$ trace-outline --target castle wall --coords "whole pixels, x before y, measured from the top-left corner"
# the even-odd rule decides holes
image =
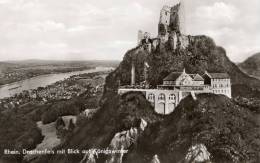
[[[138,31],[137,43],[138,45],[144,43],[149,43],[149,39],[151,38],[151,34],[148,32],[144,32],[141,30]]]
[[[160,13],[160,17],[159,24],[163,24],[169,26],[170,24],[171,9],[172,8],[168,6],[164,6],[161,11]]]
[[[170,44],[172,49],[175,50],[177,47],[177,42],[178,40],[176,32],[171,32],[169,36],[169,38]]]
[[[180,46],[181,49],[186,49],[188,47],[190,40],[189,42],[189,37],[184,35],[181,35],[179,36]]]
[[[159,40],[158,39],[154,39],[153,41],[152,39],[152,50],[156,50],[159,44]]]
[[[185,13],[186,15],[185,9],[185,5],[186,7],[185,2],[184,0],[180,2],[182,3],[181,4],[179,10],[179,27],[180,33],[184,34],[185,36],[186,32],[186,17]]]

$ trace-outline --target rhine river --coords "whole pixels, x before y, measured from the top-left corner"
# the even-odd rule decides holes
[[[13,83],[0,86],[0,99],[7,97],[10,97],[25,90],[35,89],[39,87],[44,87],[48,85],[52,84],[58,81],[63,80],[70,77],[71,76],[80,74],[97,72],[111,70],[114,68],[108,67],[95,67],[97,68],[80,71],[77,71],[65,73],[61,73],[53,74],[42,75],[24,80]]]

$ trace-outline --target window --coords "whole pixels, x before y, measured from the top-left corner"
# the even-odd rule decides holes
[[[175,95],[174,94],[170,94],[169,96],[169,100],[175,100]]]
[[[165,94],[159,94],[158,99],[158,100],[162,100],[165,101]]]
[[[148,96],[148,100],[151,101],[152,100],[153,102],[155,95],[153,94],[149,94]]]

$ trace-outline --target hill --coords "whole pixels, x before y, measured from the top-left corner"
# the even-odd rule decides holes
[[[136,79],[137,83],[142,81],[142,76],[144,69],[144,62],[147,62],[149,64],[148,75],[148,81],[152,87],[156,87],[156,85],[161,84],[163,78],[173,71],[177,71],[181,72],[185,68],[187,73],[196,73],[203,74],[206,70],[209,72],[225,72],[229,74],[231,78],[232,87],[239,88],[243,86],[248,87],[254,89],[260,89],[260,81],[254,78],[250,77],[241,71],[234,63],[230,61],[226,54],[225,49],[216,45],[214,41],[210,38],[206,36],[188,36],[192,40],[186,48],[181,48],[174,50],[171,49],[172,40],[167,41],[169,42],[159,44],[156,49],[149,52],[140,46],[128,51],[125,56],[123,60],[115,71],[108,76],[106,84],[106,91],[111,91],[116,90],[119,85],[113,81],[120,81],[121,85],[130,85],[131,68],[132,60],[136,66]],[[231,96],[238,96],[238,94],[234,94]]]
[[[257,53],[247,59],[243,62],[238,65],[243,71],[250,75],[260,79],[260,53]]]
[[[142,94],[137,92],[130,92],[121,96],[116,96],[110,93],[109,100],[105,101],[101,109],[96,113],[92,119],[87,120],[75,129],[72,135],[68,137],[66,142],[56,149],[104,149],[108,148],[113,138],[116,134],[137,126],[140,119],[144,119],[148,124],[144,132],[138,135],[137,142],[131,145],[128,152],[123,158],[123,163],[136,163],[151,162],[152,158],[156,154],[163,163],[184,161],[187,154],[188,150],[192,145],[201,144],[205,145],[210,155],[210,160],[214,162],[241,162],[248,161],[257,162],[259,158],[257,154],[260,148],[259,129],[257,124],[257,120],[249,109],[239,106],[232,100],[223,95],[205,94],[200,94],[195,102],[191,96],[186,97],[175,110],[174,112],[167,116],[158,115],[154,112],[152,107]],[[78,163],[82,160],[83,155],[51,155],[39,158],[34,162],[64,163],[62,162]],[[106,161],[109,157],[103,154],[99,154],[95,161],[102,163]]]
[[[128,93],[121,97],[117,95],[111,94],[109,100],[105,100],[101,109],[95,114],[93,118],[86,120],[79,126],[75,129],[71,137],[67,138],[66,142],[56,149],[91,149],[95,148],[102,149],[106,149],[109,145],[111,140],[116,133],[137,126],[139,120],[142,118],[149,123],[153,123],[159,121],[163,118],[162,115],[159,115],[154,112],[152,107],[148,101],[145,98],[142,93]],[[66,162],[75,163],[79,163],[83,156],[84,155],[56,155],[52,156],[44,156],[35,161],[37,163],[45,162],[56,163],[62,163]],[[99,154],[97,162],[104,162],[108,158],[104,155]]]
[[[257,124],[250,111],[235,104],[228,98],[224,96],[204,94],[200,94],[195,102],[190,96],[183,100],[173,113],[168,116],[161,122],[149,125],[138,141],[137,145],[132,147],[126,157],[124,162],[134,162],[136,163],[149,162],[156,153],[162,162],[167,163],[184,161],[189,148],[193,145],[200,144],[204,144],[211,155],[211,161],[214,162],[257,162],[257,150],[259,153],[259,130],[257,130]]]

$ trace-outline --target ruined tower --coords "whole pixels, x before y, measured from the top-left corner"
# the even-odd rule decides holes
[[[138,36],[137,45],[139,45],[144,37],[143,31],[141,30],[138,31]]]
[[[179,16],[179,27],[180,33],[185,35],[186,33],[186,16],[185,12],[186,0],[182,0],[180,1]]]
[[[158,36],[161,38],[169,37],[168,36],[169,27],[170,23],[171,11],[171,7],[167,6],[165,6],[161,9],[160,16],[158,27]]]
[[[161,9],[159,22],[158,29],[158,35],[160,36],[164,36],[168,34],[168,33],[175,32],[184,34],[185,32],[185,2],[186,1],[182,0],[177,4],[171,7],[167,6],[165,6]]]

